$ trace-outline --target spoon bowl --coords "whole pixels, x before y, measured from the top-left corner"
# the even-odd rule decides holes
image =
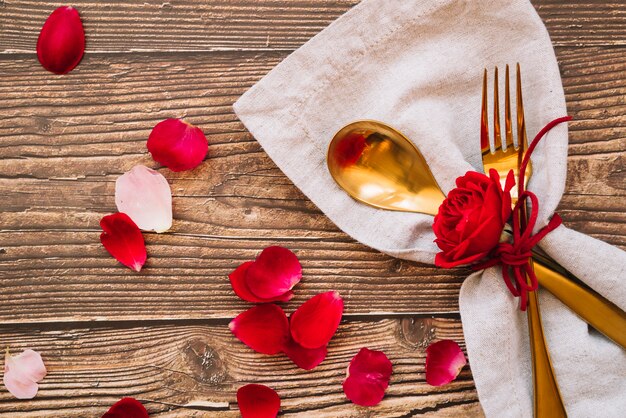
[[[355,199],[371,206],[382,209],[435,215],[445,196],[431,172],[425,159],[413,143],[399,131],[381,122],[369,120],[362,120],[351,123],[343,128],[333,137],[328,149],[327,162],[330,173],[339,186]]]

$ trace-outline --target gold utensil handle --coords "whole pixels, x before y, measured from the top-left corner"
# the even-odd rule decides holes
[[[540,285],[551,293],[581,318],[598,331],[626,350],[626,313],[596,292],[581,285],[550,269],[541,262],[536,260],[534,264],[534,270]]]
[[[534,418],[562,418],[567,416],[556,380],[552,366],[544,335],[538,301],[537,292],[530,292],[529,296],[527,312],[532,359],[533,375],[534,382],[533,386],[534,394]]]

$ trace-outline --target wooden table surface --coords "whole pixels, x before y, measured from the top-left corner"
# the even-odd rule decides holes
[[[466,367],[456,381],[439,389],[426,384],[424,374],[425,349],[433,339],[449,338],[464,343],[456,298],[466,270],[446,271],[385,256],[358,243],[337,229],[279,170],[232,112],[232,103],[280,61],[355,4],[358,0],[82,0],[72,1],[82,15],[88,46],[82,63],[68,76],[54,76],[41,68],[34,53],[37,37],[45,18],[60,3],[36,0],[0,0],[0,345],[17,352],[29,347],[42,353],[49,371],[35,400],[19,401],[0,389],[0,417],[99,417],[113,403],[126,395],[142,400],[153,417],[238,417],[235,389],[249,382],[269,384],[279,392],[286,417],[407,417],[421,414],[452,417],[482,415],[470,370]],[[626,245],[626,2],[619,1],[532,0],[551,35],[559,61],[571,122],[567,187],[559,211],[568,226],[625,249]],[[233,294],[226,276],[238,265],[272,244],[287,246],[300,256],[305,277],[287,311],[318,292],[336,288],[346,300],[345,320],[331,344],[328,358],[312,372],[299,371],[285,357],[258,355],[237,341],[226,327],[230,319],[249,306]],[[145,233],[150,258],[139,275],[115,262],[99,243],[99,218],[115,211],[114,180],[137,163],[156,167],[144,146],[151,127],[167,117],[182,117],[204,129],[210,144],[209,159],[192,172],[175,173],[161,168],[172,187],[175,222],[168,234]],[[384,350],[395,366],[385,400],[376,408],[358,408],[344,397],[341,385],[349,361],[361,346]]]

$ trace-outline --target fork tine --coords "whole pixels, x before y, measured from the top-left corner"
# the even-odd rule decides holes
[[[499,83],[498,78],[498,68],[496,65],[494,73],[494,111],[493,115],[494,137],[494,145],[495,151],[503,147],[501,140],[500,120],[499,107],[499,92],[498,87]],[[506,148],[506,143],[504,147]]]
[[[482,99],[481,122],[481,153],[490,152],[489,135],[488,127],[487,104],[487,71],[485,68],[483,78]]]
[[[512,129],[511,107],[510,100],[510,87],[509,66],[507,63],[505,71],[505,133],[506,137],[505,141],[507,145],[515,146],[514,145]]]
[[[516,81],[517,99],[517,133],[518,147],[523,147],[523,150],[526,150],[528,146],[527,139],[523,106],[520,63],[517,63],[516,73],[517,73]]]

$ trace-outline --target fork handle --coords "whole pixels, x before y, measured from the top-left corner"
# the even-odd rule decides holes
[[[533,378],[534,418],[566,418],[567,416],[551,361],[544,335],[537,292],[531,292],[529,295],[527,312],[533,371]]]
[[[543,258],[538,256],[534,264],[534,270],[540,285],[551,293],[587,323],[626,350],[626,313],[614,304],[590,288],[584,286],[547,266]]]

